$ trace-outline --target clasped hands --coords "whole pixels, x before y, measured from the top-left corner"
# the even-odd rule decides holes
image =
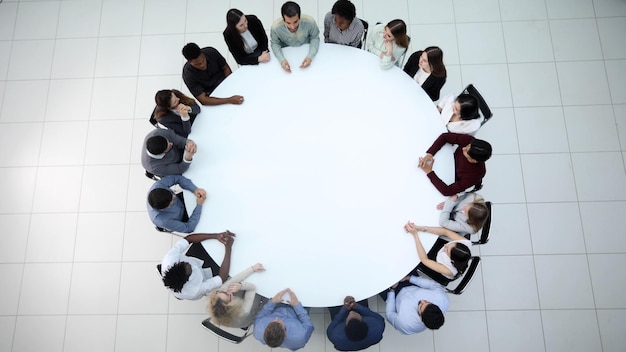
[[[430,173],[432,170],[434,163],[435,160],[431,154],[427,153],[424,157],[420,157],[419,160],[418,164],[418,168],[422,169],[426,174]]]
[[[299,301],[296,295],[290,288],[287,288],[280,291],[272,298],[272,302],[276,303],[280,303],[282,301],[282,297],[285,293],[289,293],[290,298],[287,302],[292,306],[294,307],[298,305]]]

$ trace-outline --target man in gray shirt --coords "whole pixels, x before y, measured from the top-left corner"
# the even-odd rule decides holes
[[[159,129],[157,128],[150,132],[146,137],[144,141],[141,158],[142,165],[146,171],[157,176],[180,175],[184,173],[189,167],[193,157],[197,150],[196,143],[178,135],[171,130]]]
[[[333,43],[360,48],[363,35],[365,30],[362,21],[356,17],[356,7],[348,0],[338,0],[333,6],[331,11],[326,14],[324,21],[324,41],[327,43]]]
[[[282,5],[281,10],[282,18],[275,21],[271,28],[271,47],[274,54],[284,70],[290,73],[291,69],[289,64],[282,52],[282,48],[288,46],[300,46],[307,43],[310,44],[308,54],[303,61],[299,68],[305,68],[309,66],[312,60],[317,53],[319,48],[319,29],[315,21],[312,17],[305,15],[301,15],[300,7],[296,2],[288,1]]]

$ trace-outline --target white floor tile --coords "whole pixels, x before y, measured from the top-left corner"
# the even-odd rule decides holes
[[[0,42],[0,79],[5,80],[7,77],[10,57],[11,51],[11,42],[7,41],[2,41],[4,42]],[[6,82],[2,80],[0,88],[0,92],[4,95],[4,89]],[[1,109],[1,104],[0,107]]]
[[[131,153],[130,151],[133,120],[127,120],[97,121],[89,121],[88,136],[85,155],[85,165],[124,164],[130,163]]]
[[[576,187],[571,171],[573,167],[569,154],[528,154],[522,156],[522,167],[526,197],[529,202],[554,202],[573,201],[577,200]]]
[[[594,0],[593,3],[595,11],[596,16],[601,17],[626,16],[626,5],[623,1],[617,0]]]
[[[593,294],[589,274],[589,269],[587,261],[587,255],[541,255],[535,256],[535,262],[540,305],[542,309],[585,309],[594,308]],[[570,272],[575,274],[569,276],[567,280],[563,280],[563,272]]]
[[[16,316],[0,316],[0,349],[4,351],[11,351],[13,343],[14,334],[16,322]]]
[[[595,19],[569,19],[565,20],[554,20],[550,21],[550,30],[554,47],[554,53],[557,61],[584,60],[598,60],[602,59],[602,52]],[[581,47],[586,48],[581,51]]]
[[[528,216],[525,204],[492,204],[492,225],[488,244],[480,247],[480,251],[481,255],[519,255],[532,254],[531,238],[530,233]],[[515,223],[515,227],[510,225]]]
[[[446,82],[442,88],[440,93],[442,97],[443,96],[450,95],[455,96],[459,95],[464,88],[465,87],[462,82],[461,66],[457,65],[452,65],[446,64],[446,69],[447,73]]]
[[[557,68],[563,105],[579,105],[602,104],[611,104],[609,86],[601,61],[589,61],[585,62],[581,61],[579,62],[563,62],[557,63]],[[587,70],[588,66],[597,68],[592,71]]]
[[[124,262],[122,265],[119,300],[119,307],[118,314],[167,314],[167,306],[169,291],[163,284],[156,270],[156,266],[160,261],[152,262]]]
[[[114,0],[112,1],[104,1],[102,5],[102,15],[100,21],[100,30],[99,34],[106,37],[113,36],[141,35],[144,1],[138,0]],[[181,13],[181,17],[185,17]]]
[[[93,120],[102,119],[127,119],[132,118],[134,114],[135,94],[137,87],[137,80],[133,77],[122,77],[118,78],[98,78],[94,80],[93,89],[90,118]]]
[[[622,253],[626,252],[626,245],[622,240],[621,232],[616,230],[614,224],[615,220],[621,218],[626,212],[626,202],[621,201],[619,202],[581,202],[580,205],[581,222],[583,227],[587,253]]]
[[[60,1],[51,1],[49,2],[35,2],[31,3],[25,2],[20,3],[18,9],[15,30],[13,37],[14,40],[45,39],[51,39],[55,38],[57,25]],[[41,16],[40,13],[45,13],[47,16]]]
[[[51,78],[84,78],[93,76],[96,58],[98,39],[93,38],[79,39],[60,39],[56,41],[51,74]]]
[[[102,0],[97,0],[81,1],[77,0],[61,1],[57,30],[57,38],[95,37],[98,35],[99,29],[102,5]]]
[[[516,120],[513,108],[495,108],[497,109],[492,109],[493,117],[480,129],[476,135],[477,138],[489,141],[496,153],[497,154],[514,154],[519,153],[519,147],[517,135]]]
[[[87,137],[88,122],[84,121],[74,121],[72,122],[52,122],[44,124],[43,133],[41,140],[41,150],[39,156],[39,164],[43,166],[78,165],[82,165],[84,161]]]
[[[65,167],[43,167],[39,168],[35,190],[35,196],[33,202],[33,212],[78,212],[83,170],[83,166],[67,166]]]
[[[581,222],[576,220],[580,218],[578,203],[570,202],[572,203],[543,203],[527,204],[530,224],[532,244],[534,254],[570,254],[585,253],[585,244]],[[559,221],[556,219],[570,219],[567,221]],[[564,236],[568,239],[564,241]]]
[[[193,351],[199,346],[206,350],[220,351],[218,348],[218,340],[217,336],[208,331],[202,331],[201,322],[208,317],[203,314],[175,315],[169,314],[167,324],[167,351]],[[253,337],[248,338],[253,339]]]
[[[146,171],[139,164],[130,164],[130,172],[127,205],[127,211],[131,211],[146,212],[146,199],[148,190],[154,181],[146,177],[144,173]],[[133,157],[133,161],[139,161],[138,153],[134,153]]]
[[[428,24],[443,23],[454,23],[454,9],[452,0],[439,1],[435,3],[432,3],[426,0],[418,0],[416,1],[408,1],[408,9],[409,7],[408,17],[412,23]],[[424,11],[425,7],[429,9],[429,11]]]
[[[595,17],[593,5],[593,0],[546,0],[547,12],[550,19],[579,18]]]
[[[185,17],[181,16],[180,20],[176,18],[172,18],[173,13],[183,15],[185,7],[178,1],[174,0],[157,0],[144,3],[144,8],[142,30],[142,35],[168,34],[175,33],[183,33],[185,29],[185,21],[181,20]],[[225,18],[226,10],[223,12]]]
[[[556,68],[553,63],[526,63],[524,64],[513,64],[509,65],[510,79],[514,105],[517,107],[530,106],[552,106],[561,105],[559,82],[557,78]]]
[[[512,95],[512,86],[509,82],[509,65],[490,64],[488,65],[461,65],[463,83],[459,90],[471,83],[478,89],[485,98],[491,108],[505,107],[509,107],[513,106]]]
[[[455,25],[450,23],[446,23],[444,24],[423,24],[410,26],[410,31],[415,34],[411,36],[411,45],[413,50],[407,53],[406,61],[412,52],[425,49],[426,47],[433,46],[438,46],[444,53],[443,58],[445,66],[450,64],[459,65],[459,51],[457,42],[458,42],[456,33],[457,33]],[[461,87],[456,87],[457,91],[463,88]]]
[[[615,113],[615,117],[617,128],[618,133],[622,151],[626,150],[626,105],[612,105]]]
[[[98,42],[98,46],[95,70],[95,77],[108,77],[135,76],[138,72],[141,37],[137,36],[131,37],[120,37],[100,38]]]
[[[0,275],[5,283],[3,284],[4,288],[0,293],[0,315],[17,315],[17,310],[18,302],[20,295],[20,289],[22,278],[24,264],[0,264]]]
[[[509,63],[534,62],[549,62],[554,60],[550,29],[547,21],[536,20],[538,21],[527,21],[505,22],[502,23],[506,48],[506,54]],[[529,36],[533,38],[533,50],[529,50],[526,40]]]
[[[567,131],[565,127],[565,122],[563,114],[563,109],[560,107],[538,107],[534,108],[515,108],[515,118],[519,143],[520,153],[539,153],[551,152],[556,153],[569,151]]]
[[[521,2],[513,0],[500,0],[500,9],[503,22],[504,21],[529,20],[546,19],[547,15],[546,11],[545,0],[534,0]]]
[[[592,351],[600,351],[601,347],[597,321],[595,311],[591,310],[544,310],[542,313],[542,318],[546,348],[547,352],[560,351],[583,352]]]
[[[146,76],[138,77],[137,81],[135,109],[135,118],[142,119],[144,123],[149,124],[148,120],[155,106],[155,95],[159,90],[168,89],[175,89],[181,91],[183,86],[182,77],[179,71],[182,71],[183,63],[182,62],[176,66],[179,70],[176,74],[170,75]],[[181,59],[185,60],[180,54]]]
[[[492,23],[478,23],[458,24],[457,27],[459,51],[460,61],[464,64],[490,64],[506,62],[506,58],[502,25],[497,22]]]
[[[270,27],[274,20],[280,16],[280,10],[274,13],[274,0],[259,0],[252,2],[245,0],[231,0],[231,8],[235,8],[239,9],[246,14],[254,14],[260,19],[264,26],[265,30],[269,33]],[[357,17],[363,18],[363,0],[352,1],[355,4]],[[324,14],[332,8],[333,1],[331,0],[327,6],[320,5],[320,13]]]
[[[38,314],[47,315],[65,315],[67,312],[72,263],[34,263],[24,265],[24,272],[21,287],[18,311],[18,315],[34,315]]]
[[[152,75],[175,74],[180,74],[183,65],[185,61],[183,56],[181,55],[181,51],[185,44],[184,37],[181,33],[180,35],[166,35],[144,36],[141,41],[141,48],[139,64],[139,75]],[[159,57],[159,60],[155,60],[155,57]]]
[[[91,211],[124,211],[126,202],[128,175],[128,165],[112,165],[110,166],[86,166],[84,172],[80,202],[80,211],[90,212]]]
[[[168,314],[197,314],[206,312],[207,301],[206,299],[194,300],[179,300],[172,295],[168,293]],[[208,316],[206,314],[202,320]]]
[[[605,62],[607,75],[610,89],[610,96],[613,104],[622,104],[626,103],[626,88],[623,83],[626,78],[626,60],[612,60]]]
[[[17,15],[18,3],[6,3],[2,4],[2,11],[0,11],[0,40],[6,41],[10,41],[13,37]]]
[[[25,213],[29,213],[32,209],[33,194],[34,192],[37,168],[30,167],[25,168],[3,168],[0,174],[0,184],[5,185],[3,197],[4,201],[0,203],[0,213],[6,214]]]
[[[471,281],[461,295],[449,294],[449,311],[485,311],[485,301],[483,287],[483,280],[480,266],[475,273]],[[448,285],[448,288],[452,289],[456,288],[459,280]]]
[[[608,352],[617,352],[623,349],[626,344],[626,336],[623,331],[622,327],[626,324],[626,310],[597,310],[597,317],[600,329],[603,351]]]
[[[142,350],[157,352],[166,352],[167,322],[167,315],[118,315],[115,343],[115,352],[134,352]]]
[[[624,163],[621,153],[617,152],[605,152],[603,153],[572,153],[573,168],[579,200],[584,201],[593,201],[616,200],[626,199],[626,175],[624,171]],[[589,170],[603,170],[602,174],[591,172]]]
[[[470,22],[478,22],[501,21],[499,1],[495,0],[481,0],[470,2],[459,0],[453,0],[454,4],[454,9],[456,21],[457,23]]]
[[[33,214],[31,218],[31,223],[26,254],[26,262],[71,262],[73,259],[75,236],[75,225],[77,217],[77,213],[69,213],[65,214],[57,213],[51,213],[49,214]]]
[[[6,234],[3,239],[3,244],[0,248],[0,263],[20,263],[24,262],[30,222],[30,214],[2,214],[0,217],[0,233]]]
[[[46,97],[48,92],[49,82],[45,80],[33,80],[31,81],[9,81],[6,83],[5,92],[0,119],[3,122],[28,122],[43,121],[46,107]],[[43,97],[41,99],[32,99],[33,96]]]
[[[316,313],[310,313],[309,315],[315,327],[316,327],[313,332],[309,340],[301,351],[306,352],[312,352],[325,351],[326,349],[327,343],[331,343],[327,340],[325,327],[324,320],[324,314]]]
[[[172,235],[156,231],[146,211],[142,212],[127,212],[126,216],[124,236],[123,257],[123,261],[149,261],[160,262],[165,254],[171,247]]]
[[[90,78],[86,79],[71,79],[49,80],[49,90],[45,115],[45,121],[72,121],[89,120],[89,114],[91,102],[93,79]],[[71,105],[68,97],[71,97]]]
[[[187,33],[202,32],[219,32],[220,36],[226,25],[225,20],[226,13],[229,8],[228,3],[224,2],[208,2],[200,0],[189,0],[187,3],[187,14],[185,32]],[[303,14],[311,14],[314,9],[306,8],[303,3],[299,3]],[[264,23],[264,25],[268,31],[269,30],[272,22]],[[244,13],[248,13],[244,9],[240,8]],[[315,16],[314,12],[311,16]]]
[[[115,315],[71,315],[67,317],[65,329],[64,352],[82,352],[88,350],[92,352],[105,352],[114,351],[115,341],[115,333],[117,318]]]
[[[524,183],[522,179],[521,172],[522,172],[520,159],[518,155],[493,155],[487,163],[487,173],[483,181],[484,188],[481,191],[485,198],[495,203],[517,203],[526,201],[524,191]],[[502,183],[501,180],[508,180]]]
[[[495,351],[523,352],[530,351],[545,351],[540,311],[536,310],[531,310],[527,311],[487,311],[487,321],[489,337],[489,344],[490,350]]]
[[[572,106],[564,108],[565,118],[570,148],[572,152],[617,151],[621,150],[616,128],[616,121],[613,114],[613,108],[609,105],[599,105],[597,106]]]
[[[87,262],[120,261],[122,258],[122,253],[124,229],[124,222],[125,214],[121,212],[107,213],[98,212],[100,213],[79,213],[76,232],[76,239],[74,259],[75,262]]]
[[[626,22],[623,17],[617,17],[613,18],[602,18],[597,20],[598,29],[603,53],[605,59],[626,59],[626,49],[622,43],[623,38],[619,33],[626,33]]]
[[[626,284],[626,273],[622,270],[617,269],[626,265],[626,254],[588,254],[589,266],[593,288],[596,307],[600,309],[603,308],[626,308],[626,298],[623,294],[623,288]]]
[[[73,265],[72,278],[70,289],[68,314],[117,314],[120,279],[121,263],[76,263]]]
[[[386,320],[386,326],[383,334],[383,338],[379,344],[380,352],[390,352],[406,350],[407,346],[419,346],[421,351],[435,351],[434,342],[434,333],[430,330],[426,330],[418,334],[404,335],[399,332]],[[441,328],[446,328],[444,321],[444,326]]]
[[[434,334],[435,340],[435,350],[449,351],[460,350],[475,352],[484,351],[489,348],[488,343],[487,329],[485,312],[448,312],[446,315],[446,321],[442,327]]]
[[[5,123],[1,124],[0,133],[0,139],[4,146],[12,146],[12,152],[4,153],[0,154],[0,165],[5,166],[37,166],[39,158],[39,152],[43,127],[43,123],[37,122],[35,123]]]
[[[539,304],[535,274],[535,269],[532,256],[483,256],[481,263],[485,293],[485,298],[487,310],[507,310],[530,309],[539,309]]]
[[[36,352],[34,351],[63,352],[63,344],[66,316],[18,316],[15,326],[15,332],[13,346],[13,351]],[[37,333],[35,339],[33,335],[35,330]]]
[[[10,80],[36,79],[49,79],[51,70],[54,46],[54,40],[26,40],[22,41],[14,41],[11,50],[11,56],[9,65],[7,78]],[[37,56],[32,54],[37,52]]]

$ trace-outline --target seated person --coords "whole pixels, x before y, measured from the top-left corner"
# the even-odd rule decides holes
[[[333,6],[331,11],[326,14],[324,21],[324,39],[325,43],[333,43],[360,48],[362,39],[365,29],[360,19],[356,17],[356,9],[353,3],[348,0],[337,0]]]
[[[168,231],[174,231],[182,233],[190,233],[194,231],[200,219],[202,210],[202,206],[206,199],[206,191],[195,186],[192,181],[181,175],[170,175],[163,178],[153,184],[149,191],[147,199],[147,207],[151,221],[160,229]],[[179,185],[183,189],[191,191],[197,196],[197,204],[191,216],[187,217],[185,205],[181,193],[180,196],[175,195],[170,188],[175,185]]]
[[[418,256],[422,264],[449,279],[453,280],[463,273],[467,269],[468,263],[471,258],[471,253],[470,248],[472,245],[471,241],[453,231],[439,227],[417,226],[409,221],[404,228],[406,232],[413,235],[416,245]],[[437,252],[436,260],[430,259],[422,244],[418,234],[418,229],[423,232],[427,232],[446,237],[451,240],[443,246],[443,248]]]
[[[243,96],[237,95],[226,98],[220,98],[211,96],[212,93],[222,81],[232,73],[232,72],[224,57],[215,49],[211,47],[207,47],[200,49],[198,45],[194,43],[188,43],[183,47],[182,52],[187,61],[184,66],[182,76],[187,87],[193,96],[203,105],[242,104],[244,100]]]
[[[180,240],[168,252],[163,259],[161,266],[161,272],[164,285],[171,290],[177,299],[198,300],[216,288],[228,277],[229,271],[232,246],[235,234],[228,231],[218,234],[191,234]],[[225,245],[225,253],[223,261],[219,270],[219,274],[215,276],[209,265],[214,264],[214,262],[210,264],[199,258],[185,255],[190,243],[198,243],[208,239],[216,239]],[[212,262],[212,260],[208,254],[204,252],[205,257]]]
[[[357,303],[352,295],[344,298],[344,305],[340,307],[332,307],[328,308],[331,316],[331,322],[327,329],[327,337],[334,345],[335,349],[342,351],[355,351],[365,349],[380,342],[383,336],[383,332],[385,327],[384,319],[381,315],[370,310],[366,299]]]
[[[438,47],[432,46],[416,52],[411,55],[404,67],[404,71],[418,83],[433,101],[439,100],[440,95],[440,91],[446,81],[447,72],[443,60],[443,51]]]
[[[156,93],[155,98],[156,106],[151,116],[150,121],[155,126],[160,128],[173,130],[178,135],[187,138],[191,131],[191,127],[198,113],[200,113],[200,108],[193,98],[188,97],[178,90],[171,90],[161,90]]]
[[[220,288],[210,294],[207,310],[211,316],[213,321],[220,325],[237,328],[245,328],[252,325],[258,312],[262,307],[266,300],[257,298],[262,296],[256,295],[256,288],[254,284],[243,281],[254,272],[263,272],[265,270],[262,264],[257,263],[224,282]]]
[[[448,296],[442,285],[429,278],[425,278],[416,276],[407,276],[399,282],[395,284],[385,293],[380,294],[386,301],[386,315],[387,319],[392,326],[401,333],[406,335],[418,333],[423,331],[427,328],[433,330],[439,329],[443,325],[445,320],[444,315],[448,308]]]
[[[313,324],[307,312],[298,299],[294,292],[287,288],[279,292],[261,309],[256,318],[254,324],[254,334],[255,338],[268,346],[272,348],[280,347],[287,348],[293,351],[304,347],[310,338],[314,329]],[[287,292],[289,297],[285,303],[281,303],[283,297]]]
[[[408,48],[409,44],[409,39],[405,22],[400,19],[390,21],[387,25],[381,24],[377,24],[368,36],[366,43],[366,50],[382,58],[379,65],[383,69],[389,69],[395,65],[400,67],[400,60]]]
[[[491,145],[487,142],[465,134],[442,133],[427,151],[425,156],[419,158],[418,167],[422,169],[427,175],[431,182],[443,196],[451,196],[455,194],[460,193],[471,187],[482,183],[482,180],[486,173],[485,162],[491,157],[492,151]],[[447,143],[460,145],[454,152],[455,168],[455,182],[449,185],[445,184],[436,174],[432,169],[434,162],[433,155],[443,147]]]
[[[289,63],[285,58],[282,52],[282,47],[293,46],[300,46],[309,42],[309,51],[299,68],[305,68],[309,66],[312,60],[318,52],[320,39],[319,36],[319,29],[314,19],[307,15],[301,15],[301,11],[300,7],[296,2],[288,1],[281,6],[281,18],[275,21],[271,28],[271,45],[272,51],[280,63],[283,70],[290,73],[291,69]]]
[[[481,127],[482,119],[479,112],[478,100],[470,94],[461,94],[455,99],[451,96],[447,96],[441,99],[437,107],[441,115],[441,117],[448,131],[454,133],[474,135],[478,130]]]
[[[268,49],[268,39],[261,21],[254,15],[244,15],[243,12],[237,9],[229,9],[226,16],[227,26],[223,33],[224,39],[231,53],[236,61],[240,65],[256,65],[260,63],[264,63],[270,61],[270,55]]]
[[[141,157],[142,165],[146,171],[152,174],[160,176],[175,175],[181,175],[188,169],[197,150],[197,146],[194,142],[176,134],[173,130],[155,129],[149,133],[145,138]]]
[[[456,194],[450,197],[444,202],[437,205],[437,209],[441,210],[439,222],[440,226],[463,235],[469,235],[477,233],[484,225],[489,215],[489,210],[483,198],[476,193],[469,193],[459,197]]]

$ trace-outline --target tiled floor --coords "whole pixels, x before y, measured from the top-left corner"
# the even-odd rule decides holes
[[[171,298],[155,276],[154,265],[173,243],[170,236],[153,232],[142,201],[150,181],[143,177],[138,155],[156,89],[182,87],[180,49],[188,40],[212,46],[227,54],[221,34],[226,10],[232,6],[257,15],[267,27],[278,16],[282,0],[91,0],[3,1],[0,5],[0,146],[0,183],[6,186],[0,208],[0,281],[0,351],[92,352],[107,351],[268,351],[251,337],[238,347],[219,340],[200,328],[204,302],[181,302]],[[623,351],[626,344],[626,273],[626,247],[622,220],[626,214],[626,44],[626,1],[620,0],[355,0],[359,16],[373,23],[403,17],[409,24],[413,51],[436,43],[444,49],[449,78],[443,93],[456,93],[469,82],[478,86],[492,106],[495,116],[477,135],[492,142],[496,154],[489,163],[484,195],[495,203],[491,242],[477,250],[484,259],[476,278],[462,296],[452,298],[446,324],[440,331],[404,337],[388,325],[382,342],[367,351],[582,351]],[[305,351],[333,351],[324,334],[330,318],[321,310],[312,310],[316,329]],[[299,0],[304,12],[321,21],[334,0]],[[384,311],[383,301],[371,300],[373,308]]]

